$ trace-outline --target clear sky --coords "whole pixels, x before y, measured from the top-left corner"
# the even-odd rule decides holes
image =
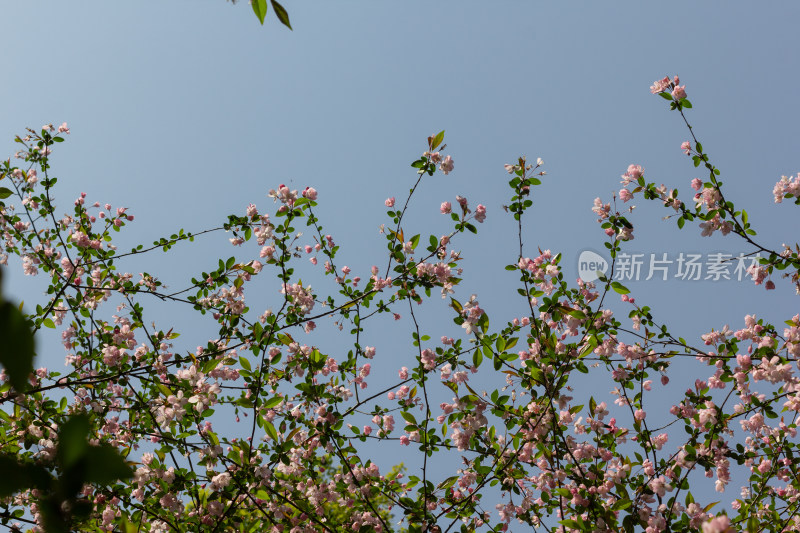
[[[449,225],[438,213],[439,204],[459,194],[487,206],[488,218],[478,238],[462,240],[466,271],[459,299],[476,292],[488,313],[502,323],[514,316],[514,281],[501,267],[516,260],[514,224],[501,208],[509,196],[503,166],[521,155],[544,158],[547,175],[534,194],[535,210],[526,225],[527,255],[536,256],[536,247],[562,252],[569,279],[577,277],[577,255],[584,249],[603,250],[604,237],[590,208],[595,197],[609,201],[629,163],[644,165],[647,179],[678,188],[688,201],[691,178],[701,177],[678,147],[689,135],[679,116],[648,90],[654,79],[679,74],[694,108],[686,113],[712,160],[721,170],[729,199],[747,210],[760,238],[771,247],[797,242],[797,213],[790,203],[774,206],[771,187],[782,176],[800,172],[797,27],[800,5],[795,2],[473,2],[469,1],[405,2],[285,2],[295,29],[290,33],[270,15],[262,28],[245,1],[234,6],[221,0],[179,0],[155,2],[14,2],[2,1],[0,113],[0,145],[9,156],[17,149],[12,139],[26,127],[67,121],[73,131],[52,160],[64,209],[84,190],[88,200],[127,206],[136,217],[123,243],[148,242],[181,228],[194,232],[220,223],[228,213],[242,213],[249,202],[271,209],[265,192],[283,182],[298,190],[310,184],[320,191],[320,219],[342,248],[340,262],[366,273],[372,263],[385,264],[378,226],[386,222],[384,198],[403,197],[416,176],[409,165],[425,148],[425,137],[444,128],[456,171],[429,179],[409,218],[407,233],[445,233]],[[686,339],[729,323],[736,330],[749,312],[780,323],[797,312],[797,302],[784,279],[769,293],[751,283],[671,280],[628,283],[633,295]],[[628,251],[646,253],[738,253],[752,250],[732,237],[702,238],[696,226],[679,232],[664,207],[640,200],[632,218],[637,230]],[[222,237],[202,241],[163,263],[163,278],[174,284],[234,253]],[[7,291],[15,299],[35,300],[37,291],[17,268],[6,277]]]
[[[370,266],[383,246],[376,228],[385,221],[383,199],[403,196],[415,177],[407,165],[423,150],[425,137],[443,128],[456,171],[430,179],[416,205],[417,228],[447,229],[435,207],[459,193],[488,207],[482,238],[464,243],[468,278],[502,280],[498,267],[514,260],[512,220],[500,210],[508,196],[503,165],[521,155],[544,158],[549,175],[535,193],[536,209],[527,229],[527,245],[562,252],[574,275],[579,251],[602,248],[603,237],[590,210],[594,197],[610,198],[629,162],[644,165],[648,178],[690,194],[689,181],[698,175],[678,147],[688,135],[680,120],[648,87],[656,78],[679,73],[695,108],[687,113],[738,206],[746,206],[759,233],[774,246],[795,240],[795,213],[790,205],[774,206],[771,191],[775,180],[800,171],[795,27],[800,8],[792,2],[704,4],[677,1],[668,6],[637,2],[554,4],[550,3],[388,2],[287,3],[295,31],[287,31],[273,17],[261,28],[246,3],[184,1],[127,4],[42,2],[35,4],[6,2],[3,9],[7,26],[0,36],[6,82],[0,87],[0,141],[9,155],[16,149],[11,139],[25,127],[67,121],[74,132],[58,152],[54,165],[64,203],[85,191],[91,199],[129,207],[138,219],[125,238],[147,242],[181,227],[196,232],[253,202],[266,207],[265,192],[283,181],[298,189],[312,184],[320,191],[325,228],[343,244],[343,260],[361,269]],[[642,300],[670,315],[704,300],[724,301],[725,321],[740,320],[753,301],[792,309],[781,290],[770,294],[748,284],[650,280],[633,285]],[[695,228],[679,232],[658,205],[638,203],[631,252],[750,252],[733,238],[701,238]],[[13,276],[11,292],[24,291]]]

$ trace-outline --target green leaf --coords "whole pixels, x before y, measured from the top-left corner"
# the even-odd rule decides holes
[[[611,510],[614,511],[623,510],[631,506],[632,504],[631,500],[629,499],[620,499],[612,505]]]
[[[278,405],[283,401],[283,397],[279,396],[274,396],[268,400],[263,404],[263,408],[266,409],[270,409],[277,406]]]
[[[273,441],[277,442],[278,440],[278,435],[276,430],[274,426],[270,421],[264,420],[264,428],[267,434]]]
[[[282,5],[275,0],[271,0],[272,7],[281,23],[282,23],[292,31],[292,28],[289,19],[288,13]]]
[[[408,424],[416,426],[417,422],[414,416],[410,413],[406,411],[404,411],[400,413],[402,417]]]
[[[455,483],[459,478],[459,476],[452,476],[439,483],[437,486],[438,489],[447,489],[453,486]]]
[[[99,446],[91,446],[89,451],[90,455],[90,459],[86,464],[85,480],[89,483],[104,485],[110,484],[117,480],[130,478],[133,474],[132,470],[125,460],[113,446],[106,444]]]
[[[251,5],[254,12],[262,25],[263,25],[268,9],[268,5],[266,0],[252,0]]]
[[[33,334],[22,313],[16,306],[8,302],[1,302],[0,307],[0,363],[5,368],[11,383],[17,391],[23,392],[28,388],[28,376],[33,372],[34,342]]]
[[[442,131],[436,134],[433,139],[431,145],[431,149],[434,150],[440,145],[443,140],[445,131],[443,129]]]
[[[504,351],[506,343],[504,339],[502,337],[498,337],[495,342],[496,351],[499,353]]]
[[[558,306],[560,311],[566,314],[575,318],[582,319],[587,318],[584,312],[578,309],[574,309],[563,305]]]
[[[137,533],[139,529],[136,524],[129,522],[123,514],[121,524],[121,533]]]
[[[245,408],[249,408],[248,409],[253,407],[253,401],[249,398],[241,397],[235,401],[234,404],[241,407]]]
[[[12,195],[12,191],[7,188],[3,187],[0,187],[0,199],[5,199],[11,196]]]
[[[710,510],[715,506],[720,503],[718,500],[717,502],[713,502],[704,507],[703,512],[707,512]]]
[[[620,283],[618,282],[612,282],[612,284],[611,285],[614,291],[620,294],[626,294],[630,293],[630,290],[628,289]]]
[[[0,470],[3,474],[0,478],[0,498],[4,498],[24,489],[45,485],[49,477],[46,472],[42,467],[36,465],[20,462],[12,455],[2,454],[0,457]]]
[[[64,468],[68,469],[83,459],[89,450],[87,438],[90,430],[90,422],[88,416],[81,414],[70,417],[60,428],[57,450],[59,461]]]

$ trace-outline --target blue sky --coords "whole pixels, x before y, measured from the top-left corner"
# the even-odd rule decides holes
[[[220,0],[177,0],[170,2],[4,2],[0,42],[5,77],[0,90],[0,144],[10,156],[16,148],[12,138],[26,127],[68,121],[73,133],[55,154],[53,165],[64,209],[84,190],[88,200],[128,207],[137,219],[122,236],[127,247],[184,229],[196,231],[219,224],[228,213],[242,213],[249,202],[271,209],[265,192],[283,182],[298,190],[310,184],[320,191],[320,219],[342,248],[340,262],[366,273],[372,263],[385,264],[378,226],[386,222],[384,198],[403,198],[416,175],[408,166],[425,148],[425,137],[444,128],[456,171],[429,179],[410,214],[408,233],[447,232],[447,222],[438,212],[439,204],[460,194],[487,207],[489,216],[478,237],[462,241],[466,272],[459,299],[477,293],[485,309],[503,323],[515,315],[514,281],[501,267],[516,260],[514,223],[500,208],[508,198],[504,165],[523,155],[544,158],[547,175],[534,194],[535,210],[526,223],[527,255],[535,256],[537,247],[562,252],[569,279],[577,276],[577,254],[584,249],[603,250],[604,237],[590,209],[595,196],[608,200],[630,162],[644,165],[647,179],[678,188],[688,201],[691,178],[701,177],[678,147],[689,136],[678,115],[648,89],[654,79],[678,73],[695,108],[686,113],[713,162],[721,169],[729,200],[746,209],[764,244],[796,243],[797,216],[791,203],[775,207],[771,190],[780,176],[799,172],[798,85],[796,29],[800,6],[793,2],[550,3],[538,2],[286,2],[295,31],[288,31],[270,15],[261,28],[246,2],[233,6]],[[629,284],[637,301],[648,305],[680,335],[690,338],[728,323],[736,330],[748,312],[780,322],[796,314],[796,300],[786,281],[775,279],[779,290],[768,292],[747,282],[642,281]],[[702,238],[697,227],[679,231],[661,206],[641,200],[631,219],[637,227],[629,252],[740,253],[752,250],[733,238]],[[220,235],[182,249],[181,254],[142,265],[173,284],[235,253]],[[34,301],[44,280],[26,280],[16,268],[6,278],[6,292],[19,300]],[[435,316],[429,322],[434,339],[441,323]]]
[[[407,165],[424,149],[424,137],[444,128],[456,172],[429,180],[412,213],[419,228],[447,229],[435,207],[459,194],[486,205],[489,215],[481,238],[464,244],[468,276],[499,281],[504,274],[495,267],[513,261],[513,222],[500,210],[508,195],[502,165],[523,154],[544,159],[548,176],[535,194],[536,208],[527,228],[527,245],[560,251],[574,274],[579,251],[602,248],[602,237],[590,208],[594,197],[610,198],[629,162],[644,165],[648,179],[691,193],[687,183],[698,174],[677,147],[688,135],[678,116],[647,89],[655,78],[679,73],[695,106],[687,115],[727,185],[729,198],[747,208],[760,234],[773,246],[794,240],[792,206],[773,206],[771,190],[777,178],[797,172],[797,80],[793,22],[800,10],[793,2],[774,2],[755,10],[747,3],[706,4],[580,3],[570,7],[541,3],[349,3],[287,4],[296,31],[290,32],[271,19],[261,28],[247,5],[211,1],[125,4],[76,3],[7,4],[5,19],[15,22],[0,35],[7,81],[0,90],[0,137],[11,155],[14,136],[28,126],[67,121],[74,131],[53,162],[66,203],[85,190],[91,199],[129,207],[138,220],[126,234],[134,242],[147,242],[181,227],[196,232],[253,202],[266,207],[265,192],[283,181],[298,189],[311,184],[320,191],[326,229],[343,244],[343,261],[367,269],[382,243],[376,227],[385,221],[383,198],[404,195],[414,178]],[[784,292],[767,293],[748,284],[652,281],[635,285],[641,299],[670,314],[705,292],[727,310],[726,321],[739,320],[754,301],[791,311]],[[631,252],[749,252],[734,239],[701,238],[695,228],[679,232],[658,205],[638,203]],[[10,291],[24,291],[16,276]]]

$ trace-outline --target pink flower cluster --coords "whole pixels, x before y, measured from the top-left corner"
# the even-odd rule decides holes
[[[775,185],[773,192],[775,200],[775,203],[782,203],[784,197],[789,197],[800,198],[800,172],[795,177],[790,179],[786,176],[782,176],[780,180]]]
[[[677,101],[679,101],[686,98],[685,86],[680,86],[679,77],[676,75],[671,81],[669,77],[665,77],[660,80],[656,80],[650,88],[652,94],[657,94],[666,92],[670,92],[671,96]]]

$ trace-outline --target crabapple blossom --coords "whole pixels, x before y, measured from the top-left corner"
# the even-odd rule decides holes
[[[66,370],[31,369],[18,392],[13,369],[3,368],[0,398],[15,411],[0,423],[6,435],[0,450],[59,475],[63,427],[76,412],[89,417],[87,445],[116,451],[131,474],[111,484],[81,483],[73,502],[87,505],[86,530],[111,531],[137,524],[149,531],[392,531],[398,518],[403,528],[421,531],[461,527],[465,530],[567,529],[726,532],[747,527],[797,529],[795,507],[800,488],[792,469],[799,448],[793,415],[800,412],[797,360],[800,355],[800,314],[778,327],[751,313],[739,327],[713,323],[697,342],[685,340],[614,278],[620,263],[613,262],[607,281],[568,283],[561,254],[525,243],[530,190],[543,174],[522,158],[507,166],[518,244],[506,269],[522,299],[511,313],[483,306],[467,288],[459,251],[469,217],[483,223],[487,207],[456,197],[462,213],[451,230],[416,231],[405,211],[390,211],[384,225],[389,254],[377,257],[363,288],[337,253],[339,248],[312,210],[318,192],[307,186],[300,196],[283,184],[269,192],[278,208],[269,214],[248,203],[221,228],[233,232],[237,256],[197,266],[184,286],[166,289],[155,273],[142,272],[140,281],[121,269],[130,254],[116,253],[112,235],[134,221],[128,210],[85,200],[67,201],[69,215],[56,213],[54,188],[42,196],[45,158],[56,145],[47,135],[32,132],[20,152],[25,171],[6,160],[0,171],[17,185],[0,213],[5,254],[14,256],[27,274],[41,273],[50,287],[26,318],[43,336],[52,328],[65,348]],[[710,234],[718,230],[764,251],[770,247],[748,232],[743,210],[724,195],[716,169],[709,161],[707,180],[693,179],[696,201],[679,202],[677,192],[645,181],[642,166],[628,165],[619,196],[625,203],[638,192]],[[778,292],[770,276],[779,272],[798,284],[797,247],[783,246],[746,270],[756,283]],[[591,208],[603,227],[596,233],[617,259],[632,235],[632,224],[598,197]],[[40,529],[45,489],[26,487],[1,502]],[[192,311],[214,327],[181,332],[168,323],[177,316],[149,317],[152,300]],[[404,206],[426,186],[427,174],[454,169],[437,136],[415,168],[425,167]],[[655,81],[652,92],[672,94],[671,108],[684,112],[685,88],[677,78]],[[781,178],[772,192],[777,203],[800,192],[799,178]],[[692,376],[681,386],[652,390],[656,375],[668,386],[669,376]],[[182,231],[154,244],[165,251],[191,236]],[[394,456],[408,458],[408,473],[382,468]],[[454,322],[441,331],[426,317],[443,312]],[[368,329],[383,320],[383,326],[407,334],[404,339]],[[339,337],[333,347],[319,334],[329,323]],[[714,492],[739,493],[712,510]],[[451,300],[440,308],[430,289],[440,287]],[[614,314],[617,292],[628,315]],[[370,456],[374,443],[388,451],[384,457]],[[324,269],[310,269],[302,256],[316,264],[321,253]],[[439,211],[450,215],[453,204],[444,202]]]
[[[446,175],[450,173],[454,168],[454,163],[450,155],[448,155],[443,159],[439,165],[440,170]]]

